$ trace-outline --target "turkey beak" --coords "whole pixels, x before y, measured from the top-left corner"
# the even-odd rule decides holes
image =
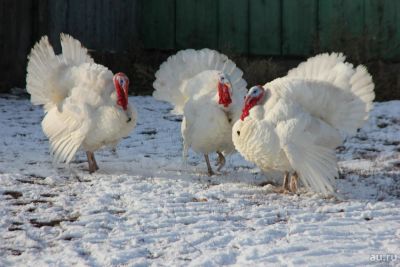
[[[244,101],[244,102],[245,107],[248,103],[250,98],[249,96],[245,96]]]
[[[225,83],[225,85],[227,88],[229,93],[232,94],[232,89],[230,84],[229,83]]]
[[[125,114],[127,115],[127,119],[126,123],[129,123],[132,119],[128,111],[126,109]]]

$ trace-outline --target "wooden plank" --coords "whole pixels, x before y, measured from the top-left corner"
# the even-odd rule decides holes
[[[365,5],[365,31],[367,40],[366,41],[366,49],[367,57],[371,59],[384,58],[382,59],[400,60],[400,2],[397,0],[366,0]]]
[[[130,51],[134,47],[138,48],[140,39],[139,32],[139,15],[140,7],[139,3],[143,0],[120,0],[120,8],[125,11],[123,16],[118,16],[118,10],[116,10],[118,19],[118,29],[116,29],[116,40],[118,41],[118,45],[116,45],[116,49],[126,51]],[[115,3],[115,1],[111,0],[110,3]]]
[[[248,53],[249,34],[248,25],[248,0],[220,0],[219,3],[218,15],[219,17],[219,49],[223,51],[231,52]]]
[[[94,49],[94,44],[98,43],[100,37],[96,34],[94,25],[95,21],[93,15],[93,10],[97,10],[97,6],[93,6],[97,3],[92,0],[85,1],[69,0],[62,1],[58,0],[48,2],[49,16],[49,37],[51,43],[55,49],[56,53],[61,53],[60,38],[60,33],[65,33],[69,34],[80,41],[84,46],[90,49]],[[106,28],[103,32],[109,32]]]
[[[49,2],[49,19],[50,38],[57,51],[59,51],[59,34],[62,32],[68,33],[81,41],[84,45],[90,49],[101,51],[127,51],[139,40],[137,24],[137,16],[138,0],[133,1],[123,0],[119,1],[107,0],[88,0],[84,1],[76,0],[72,0],[62,1],[54,0]]]
[[[61,47],[59,39],[60,32],[70,33],[67,26],[67,18],[69,2],[70,1],[51,0],[48,3],[48,32],[49,40],[57,54],[61,52]]]
[[[202,48],[206,47],[215,49],[218,48],[218,21],[217,23],[218,15],[218,2],[214,0],[194,0],[190,1],[184,0],[176,0],[176,44],[178,49],[187,48]]]
[[[89,23],[95,21],[95,18],[93,10],[97,9],[96,2],[98,1],[88,0],[83,1],[75,0],[68,0],[67,15],[66,19],[68,33],[78,40],[86,47],[90,49],[94,49],[94,44],[98,43],[100,38],[93,33],[95,30],[94,23]],[[108,28],[104,28],[104,32],[110,32]],[[107,18],[106,14],[102,14],[104,18]]]
[[[364,4],[364,0],[354,0],[350,1],[346,0],[319,0],[318,21],[319,19],[319,48],[323,51],[339,51],[361,58],[364,52]]]
[[[48,0],[33,0],[32,5],[33,5],[32,16],[36,19],[33,19],[32,24],[32,41],[35,42],[41,38],[43,36],[48,34],[50,26],[48,21],[49,17]]]
[[[284,55],[307,56],[313,53],[317,40],[317,0],[283,0],[282,15],[282,29],[283,33],[282,40],[282,54]]]
[[[31,49],[32,23],[33,20],[31,11],[32,9],[32,1],[28,0],[14,1],[16,0],[4,0],[0,2],[0,53],[1,57],[0,64],[0,92],[5,92],[15,86],[21,87],[25,87],[25,78],[27,62],[27,56]]]
[[[249,13],[250,11],[249,20],[250,25],[249,39],[249,51],[251,54],[264,55],[281,55],[281,0],[249,0]]]
[[[142,2],[142,22],[141,33],[143,40],[145,48],[171,49],[175,48],[175,0],[146,0]]]
[[[86,36],[87,42],[95,49],[99,51],[112,51],[125,52],[130,50],[135,45],[137,45],[138,31],[136,26],[137,20],[136,16],[137,12],[137,1],[121,0],[117,1],[111,0],[90,0],[93,2],[87,2],[86,8],[86,12],[81,19],[85,18],[85,24],[87,29],[90,29]],[[79,2],[84,2],[77,0],[73,0]]]
[[[116,46],[116,29],[118,29],[117,21],[117,17],[115,13],[116,8],[122,17],[125,12],[121,12],[119,5],[120,1],[115,1],[112,3],[106,0],[87,0],[83,1],[75,0],[68,0],[69,3],[68,10],[67,24],[68,32],[78,39],[88,48],[94,50],[106,51],[109,50],[115,50]]]

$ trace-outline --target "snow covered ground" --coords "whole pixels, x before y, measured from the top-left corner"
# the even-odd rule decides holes
[[[106,149],[95,154],[101,170],[92,176],[88,174],[84,154],[80,152],[76,160],[69,167],[53,166],[48,151],[48,143],[41,129],[42,109],[31,105],[28,100],[9,96],[0,96],[0,266],[212,266],[230,265],[243,266],[400,266],[400,101],[377,103],[367,124],[356,136],[350,139],[337,151],[342,175],[337,181],[338,188],[347,200],[325,199],[317,195],[304,192],[298,195],[275,194],[267,182],[272,179],[282,181],[277,174],[263,174],[251,164],[246,162],[238,155],[229,156],[227,165],[220,175],[210,178],[206,174],[206,167],[202,157],[191,153],[187,166],[182,165],[181,155],[180,118],[169,114],[170,107],[149,97],[134,97],[130,99],[136,106],[140,116],[138,126],[133,133],[120,144],[116,155]]]

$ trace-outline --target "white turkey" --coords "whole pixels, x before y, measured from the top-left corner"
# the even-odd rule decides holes
[[[237,150],[249,161],[253,162],[265,171],[274,169],[285,172],[283,187],[283,191],[297,191],[297,178],[308,188],[316,192],[326,195],[336,195],[335,190],[334,180],[338,175],[337,161],[334,149],[343,143],[343,134],[352,135],[361,127],[367,119],[374,97],[374,85],[371,76],[363,65],[354,68],[352,64],[345,62],[345,57],[341,54],[334,53],[330,54],[321,54],[311,58],[301,64],[296,68],[289,71],[287,76],[276,79],[262,86],[253,86],[246,95],[242,116],[235,124],[232,131],[234,144]],[[287,177],[292,173],[290,185]]]
[[[190,49],[181,51],[170,57],[162,64],[155,75],[156,79],[153,85],[155,89],[154,98],[169,102],[174,106],[173,114],[183,114],[181,129],[183,140],[183,154],[185,158],[189,148],[196,152],[204,155],[209,175],[214,174],[209,161],[209,154],[215,151],[218,155],[218,171],[225,165],[225,155],[234,151],[231,132],[233,124],[240,116],[244,97],[247,91],[245,82],[242,78],[243,73],[228,57],[213,50],[207,49],[197,50]]]
[[[31,95],[31,102],[35,105],[44,105],[45,116],[42,122],[42,127],[45,134],[49,139],[52,154],[55,162],[62,162],[69,163],[73,158],[79,148],[85,149],[87,155],[90,173],[95,172],[98,168],[93,152],[106,145],[115,147],[122,137],[127,136],[136,125],[136,111],[128,102],[129,79],[124,73],[113,74],[109,69],[94,62],[80,42],[65,34],[61,34],[61,40],[62,54],[56,55],[46,36],[42,37],[40,41],[34,46],[28,58],[27,77],[27,90]]]

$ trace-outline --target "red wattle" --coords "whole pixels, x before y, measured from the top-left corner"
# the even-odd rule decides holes
[[[122,110],[127,110],[127,107],[128,103],[125,97],[125,96],[120,97],[119,95],[118,97],[117,104],[121,106],[124,109]]]
[[[124,109],[122,110],[127,110],[128,102],[127,90],[123,90],[119,84],[115,79],[114,81],[114,85],[116,90],[117,96],[117,104],[121,106]]]
[[[230,94],[229,88],[227,85],[220,83],[219,82],[218,86],[219,102],[218,103],[223,105],[224,107],[228,107],[232,102],[232,100]]]
[[[244,118],[246,118],[249,114],[249,107],[248,109],[246,105],[242,111],[242,114],[241,114],[240,118],[243,122]]]
[[[240,119],[243,121],[248,115],[249,117],[249,112],[254,106],[259,104],[259,102],[261,102],[264,97],[265,93],[265,91],[263,91],[260,95],[256,97],[246,96],[245,101],[244,108],[243,106],[242,113]]]

